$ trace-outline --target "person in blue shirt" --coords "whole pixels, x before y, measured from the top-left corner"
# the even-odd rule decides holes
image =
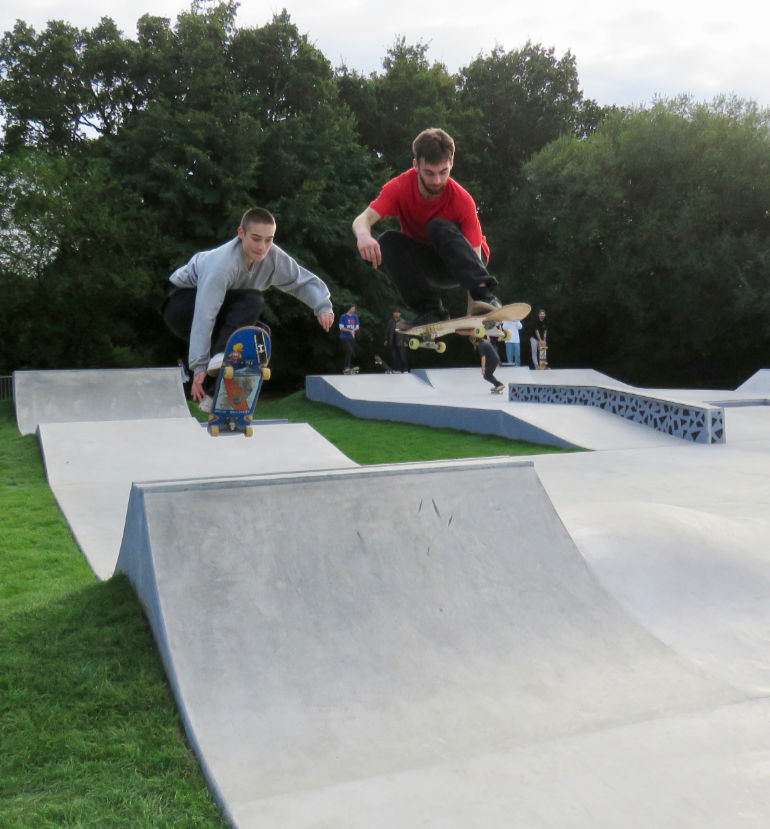
[[[339,321],[340,337],[344,355],[344,367],[343,374],[350,374],[353,370],[352,362],[355,350],[355,341],[356,335],[359,329],[359,319],[356,313],[356,306],[352,305],[347,312],[341,315]]]

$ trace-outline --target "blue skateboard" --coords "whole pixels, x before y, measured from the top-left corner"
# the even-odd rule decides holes
[[[242,431],[247,437],[253,434],[252,420],[263,381],[270,379],[270,370],[267,366],[271,352],[271,343],[269,331],[261,326],[251,326],[237,329],[228,340],[222,366],[219,372],[213,397],[214,401],[208,424],[208,432],[215,437],[223,429],[231,432]]]

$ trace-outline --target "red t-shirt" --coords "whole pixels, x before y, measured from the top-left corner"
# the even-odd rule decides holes
[[[396,216],[400,222],[401,232],[422,244],[430,244],[425,231],[428,222],[435,218],[443,218],[457,223],[473,248],[480,246],[488,262],[489,248],[481,228],[474,199],[460,184],[449,178],[441,195],[435,199],[426,199],[421,196],[418,186],[417,170],[412,168],[385,183],[378,197],[370,205],[381,217]]]

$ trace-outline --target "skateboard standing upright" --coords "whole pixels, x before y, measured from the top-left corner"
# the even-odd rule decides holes
[[[270,379],[270,370],[267,366],[270,358],[271,344],[269,332],[263,326],[250,326],[237,329],[230,337],[225,350],[223,363],[218,375],[208,427],[210,434],[216,437],[223,428],[232,432],[241,431],[248,437],[253,434],[252,420],[263,381]]]
[[[376,354],[374,356],[374,364],[382,368],[387,375],[393,373],[393,369],[382,359],[380,355]]]
[[[446,344],[440,338],[452,333],[479,338],[486,336],[492,339],[508,340],[512,333],[503,330],[501,322],[523,320],[531,312],[531,306],[526,303],[513,303],[480,314],[450,319],[401,329],[401,333],[408,337],[409,349],[416,350],[421,348],[434,350],[438,353],[443,353],[446,349]]]
[[[543,370],[548,369],[547,356],[547,343],[544,341],[539,341],[538,346],[538,369]]]

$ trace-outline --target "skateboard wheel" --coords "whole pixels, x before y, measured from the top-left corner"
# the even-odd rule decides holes
[[[477,325],[474,329],[474,336],[480,339],[484,338],[486,335],[486,328],[482,325]]]
[[[269,367],[263,366],[261,369],[261,374],[263,381],[269,381],[271,377],[271,371]]]
[[[226,366],[224,369],[224,377],[227,379],[232,379],[234,375],[234,370],[232,366]]]
[[[244,433],[246,437],[252,437],[253,435],[253,426],[249,425],[245,428]]]
[[[513,332],[507,329],[505,329],[505,333],[503,338],[505,342],[510,342],[513,336]]]
[[[415,350],[419,349],[420,345],[420,341],[417,337],[413,337],[409,339],[408,344],[410,349]]]
[[[212,436],[218,436],[219,434],[219,426],[217,425],[212,425],[209,427],[209,431]]]
[[[446,343],[442,341],[441,342],[437,342],[436,347],[436,351],[440,354],[445,352],[446,350]]]

